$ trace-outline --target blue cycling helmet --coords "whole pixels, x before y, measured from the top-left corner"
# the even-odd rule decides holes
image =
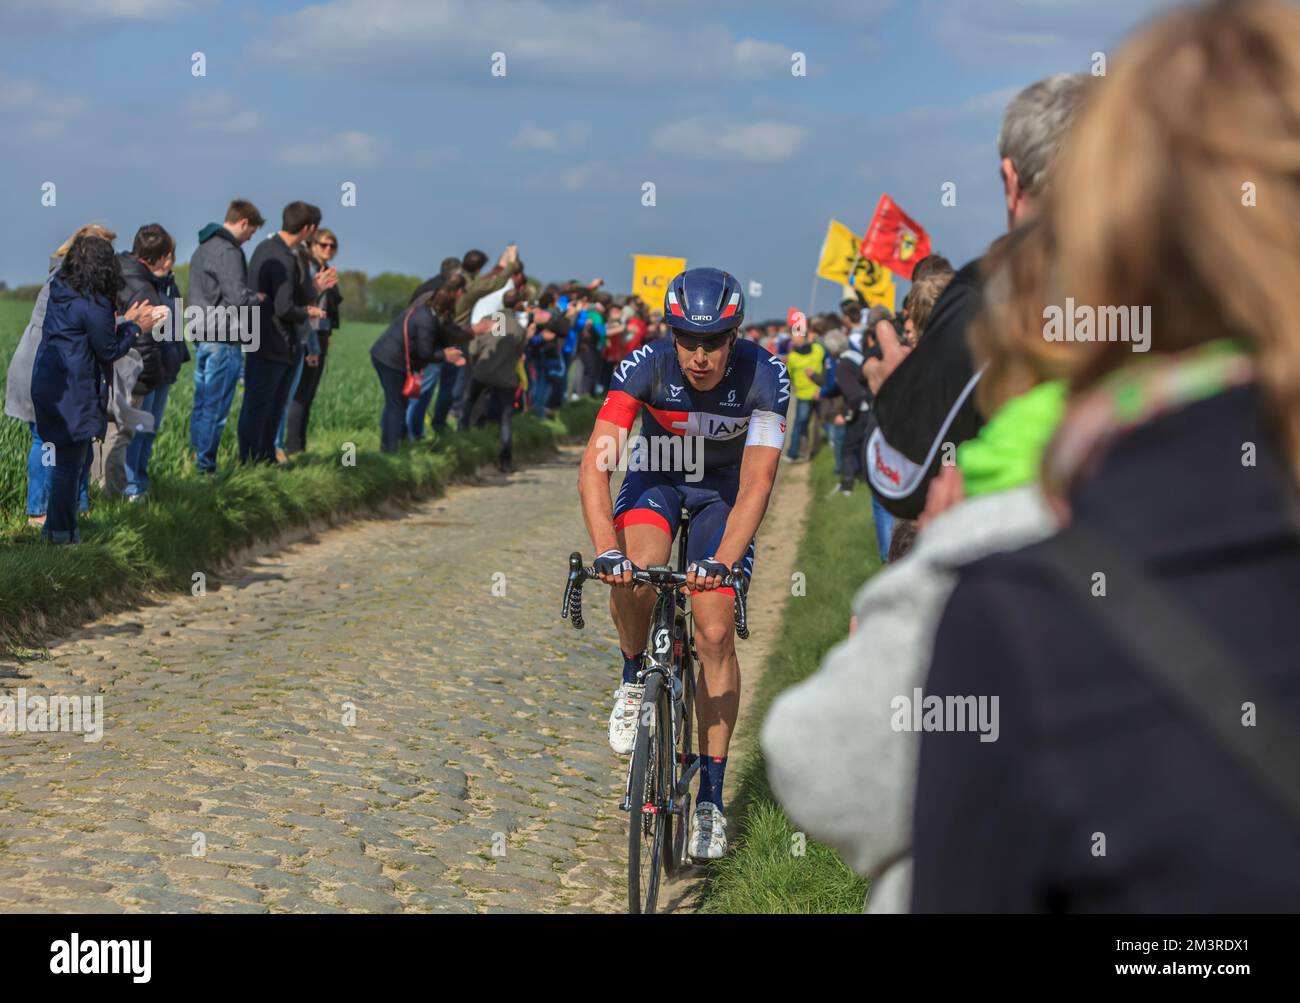
[[[686,334],[701,335],[730,331],[739,327],[743,321],[745,310],[744,297],[738,280],[727,272],[714,268],[703,267],[686,270],[672,279],[665,294],[664,317],[669,326]]]

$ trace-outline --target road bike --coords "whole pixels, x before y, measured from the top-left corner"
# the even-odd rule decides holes
[[[659,892],[661,868],[671,876],[688,865],[687,842],[691,804],[689,785],[701,763],[694,753],[695,665],[697,659],[689,597],[682,587],[686,582],[686,548],[689,514],[683,510],[676,569],[666,565],[634,570],[633,581],[657,590],[643,667],[637,678],[646,685],[621,809],[629,813],[628,848],[628,897],[630,913],[654,913]],[[582,588],[587,579],[598,579],[594,569],[584,566],[580,552],[571,554],[561,613],[577,629],[583,629]],[[733,617],[738,637],[747,638],[745,578],[738,562],[723,582],[735,591]]]

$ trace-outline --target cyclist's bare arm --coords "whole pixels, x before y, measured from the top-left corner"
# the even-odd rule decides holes
[[[612,501],[610,490],[610,478],[619,457],[618,451],[626,432],[614,422],[597,418],[580,464],[578,484],[584,521],[596,555],[618,547],[618,540],[613,526]],[[632,576],[630,571],[618,576],[601,576],[607,584],[631,584]]]
[[[741,465],[737,497],[727,521],[722,540],[713,557],[729,568],[741,560],[764,517],[777,472],[781,450],[770,446],[756,445],[745,448]],[[687,582],[691,588],[695,585],[693,577]]]

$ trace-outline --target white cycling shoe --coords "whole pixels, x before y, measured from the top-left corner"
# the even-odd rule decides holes
[[[634,747],[640,709],[646,685],[635,683],[621,683],[615,694],[615,703],[609,718],[608,732],[610,747],[616,753],[623,755],[631,754]]]
[[[726,831],[726,818],[718,807],[710,801],[704,801],[697,804],[692,816],[688,846],[688,853],[691,858],[698,861],[716,860],[724,856],[727,850]]]

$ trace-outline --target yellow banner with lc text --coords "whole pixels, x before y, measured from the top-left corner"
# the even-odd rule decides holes
[[[644,302],[649,310],[663,312],[666,290],[671,279],[686,269],[686,259],[683,258],[633,254],[633,272],[632,293],[639,296]]]

